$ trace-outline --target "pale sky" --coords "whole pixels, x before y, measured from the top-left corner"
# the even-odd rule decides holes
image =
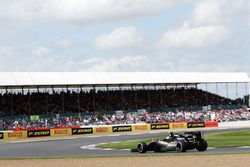
[[[250,0],[245,0],[0,0],[0,71],[165,71],[169,72],[174,71],[244,72],[250,73]]]

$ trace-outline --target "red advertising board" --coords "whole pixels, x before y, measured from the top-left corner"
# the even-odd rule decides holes
[[[210,122],[205,122],[205,127],[218,127],[218,121],[208,121]]]

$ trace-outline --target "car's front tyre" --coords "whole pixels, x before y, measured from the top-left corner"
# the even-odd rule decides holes
[[[147,151],[147,147],[146,143],[142,142],[141,142],[137,145],[137,149],[139,153],[146,153]]]
[[[178,142],[176,146],[176,151],[179,152],[186,152],[185,145],[185,143],[183,142]]]

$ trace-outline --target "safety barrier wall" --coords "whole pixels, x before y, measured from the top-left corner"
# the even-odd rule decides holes
[[[170,129],[186,129],[187,127],[187,122],[174,122],[170,123]]]
[[[157,130],[170,129],[170,124],[168,123],[153,123],[151,124],[150,125],[150,130]]]
[[[95,134],[99,134],[108,133],[112,133],[112,127],[110,126],[102,126],[98,127],[99,126],[93,128],[94,135]]]
[[[40,129],[38,130],[28,130],[27,132],[27,136],[28,138],[33,137],[46,137],[51,136],[51,129]]]
[[[4,132],[0,132],[0,139],[4,139]]]
[[[71,134],[74,135],[78,135],[89,134],[93,134],[93,127],[87,127],[85,128],[72,128],[71,130]]]
[[[201,128],[205,127],[205,122],[187,122],[187,128]]]
[[[132,131],[146,131],[151,130],[150,125],[151,124],[137,124],[139,125],[136,124],[134,125],[132,125]]]
[[[225,129],[230,128],[241,128],[250,127],[250,122],[249,120],[246,120],[242,121],[236,121],[224,122],[220,122],[218,126],[218,127],[223,128],[227,128]]]
[[[58,128],[60,129],[50,129],[50,135],[53,136],[68,136],[72,135],[72,131],[74,131],[70,128],[64,128],[66,129],[62,128]]]
[[[218,127],[218,122],[216,121],[208,121],[210,122],[205,122],[205,127]]]
[[[6,139],[14,139],[23,138],[27,138],[27,131],[9,131],[11,132],[5,132],[3,135],[5,140]]]
[[[213,121],[209,122],[171,122],[161,123],[141,124],[137,124],[119,125],[115,125],[93,126],[74,127],[68,128],[70,127],[62,128],[53,128],[33,129],[17,131],[10,131],[0,132],[0,139],[12,139],[27,138],[40,137],[61,136],[81,135],[94,134],[105,134],[112,133],[129,132],[133,131],[135,132],[139,131],[143,131],[171,129],[177,129],[196,128],[217,127],[218,127],[218,122],[216,121]]]

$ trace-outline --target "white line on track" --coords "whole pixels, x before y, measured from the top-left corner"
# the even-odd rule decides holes
[[[108,144],[110,143],[97,143],[99,144],[94,144],[82,146],[80,147],[81,149],[90,150],[102,150],[106,151],[115,150],[119,150],[130,151],[130,149],[121,149],[107,148],[102,149],[104,148],[100,148],[96,147],[97,145]],[[209,150],[216,149],[215,147],[208,147],[207,149]],[[250,146],[244,146],[244,148],[250,148]],[[121,141],[116,141],[114,142],[110,142],[113,143],[117,143]],[[243,147],[239,147],[237,148],[241,148]]]
[[[240,146],[242,147],[238,147],[236,148],[245,149],[249,149],[250,147],[250,146]]]

